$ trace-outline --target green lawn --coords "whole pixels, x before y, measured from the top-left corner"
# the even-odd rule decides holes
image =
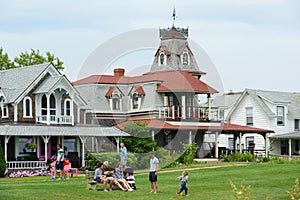
[[[214,199],[219,200],[223,199],[228,200],[234,199],[234,194],[229,183],[230,179],[240,189],[241,182],[245,180],[245,186],[251,186],[250,199],[256,199],[260,200],[268,198],[269,200],[286,199],[290,199],[286,192],[291,190],[296,178],[300,175],[300,165],[296,163],[278,164],[255,164],[251,163],[239,165],[236,165],[232,164],[204,165],[198,165],[199,169],[194,169],[189,171],[189,181],[188,185],[190,197],[181,197],[181,199],[200,200]],[[177,199],[175,193],[181,184],[174,179],[181,174],[182,167],[181,171],[166,172],[160,171],[159,178],[159,192],[156,194],[150,194],[150,186],[147,173],[135,174],[137,190],[132,192],[124,192],[117,190],[107,193],[100,190],[96,191],[90,191],[85,189],[86,185],[84,176],[74,177],[69,180],[63,181],[51,181],[49,177],[4,178],[0,178],[0,199],[29,199],[58,199],[70,200],[81,199],[116,199],[120,200],[127,199],[134,199],[141,200],[145,199],[166,200]]]

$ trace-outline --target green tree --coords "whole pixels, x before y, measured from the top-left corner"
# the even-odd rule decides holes
[[[47,62],[52,62],[54,65],[58,70],[64,70],[63,63],[60,59],[49,52],[46,52],[46,56],[41,55],[39,51],[40,50],[37,50],[31,49],[31,51],[29,54],[27,51],[23,52],[18,56],[20,57],[15,57],[14,61],[18,67],[23,67],[32,65],[41,64]]]
[[[57,69],[59,70],[63,70],[64,68],[63,63],[60,59],[49,52],[46,52],[46,55],[42,55],[39,50],[35,50],[33,49],[32,48],[30,52],[24,51],[26,52],[21,52],[19,56],[15,57],[13,61],[10,60],[8,54],[3,52],[3,48],[0,48],[0,70],[4,70],[13,68],[30,66],[32,65],[41,64],[47,62],[52,62]]]
[[[152,150],[157,148],[157,145],[155,141],[153,141],[150,130],[147,126],[147,124],[135,123],[130,123],[125,126],[124,131],[130,134],[132,136],[130,137],[124,137],[121,139],[122,141],[130,152],[135,153],[143,153],[152,151]]]
[[[0,70],[4,70],[14,68],[15,66],[14,67],[14,62],[10,60],[7,53],[4,53],[3,48],[0,48]]]

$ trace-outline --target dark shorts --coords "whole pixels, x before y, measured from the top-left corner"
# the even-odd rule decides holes
[[[56,162],[55,167],[57,169],[58,169],[62,170],[64,167],[64,161],[58,161],[60,162]]]
[[[155,175],[155,172],[150,172],[149,175],[149,181],[152,182],[157,182],[157,175]]]

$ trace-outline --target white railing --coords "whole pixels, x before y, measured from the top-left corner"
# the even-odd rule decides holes
[[[73,124],[73,116],[58,116],[52,115],[51,114],[49,123],[52,124]],[[36,122],[41,123],[47,123],[47,116],[43,115],[44,116],[37,116],[36,118]]]
[[[45,161],[7,161],[7,168],[10,169],[42,169],[47,167]]]
[[[209,120],[213,120],[217,121],[220,120],[218,116],[218,108],[210,108],[210,117],[209,114],[209,108],[207,107],[200,107],[188,106],[184,109],[183,107],[177,106],[162,106],[160,107],[159,108],[159,118],[169,118],[173,119],[186,117],[184,118],[188,119],[192,119]]]

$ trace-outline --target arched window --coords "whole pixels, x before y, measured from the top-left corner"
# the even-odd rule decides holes
[[[183,66],[184,65],[188,65],[188,53],[184,52],[183,54],[182,61]]]
[[[159,56],[159,65],[166,65],[166,56],[162,51]]]
[[[138,104],[138,99],[139,97],[137,93],[134,93],[132,96],[132,101],[133,109],[138,109],[139,105]]]
[[[32,117],[32,101],[30,97],[25,97],[23,101],[23,117]]]
[[[71,100],[69,99],[65,99],[64,104],[64,115],[67,116],[71,116]]]
[[[53,94],[51,94],[50,97],[50,114],[51,116],[55,116],[56,114],[56,103],[55,98]],[[47,115],[47,98],[45,94],[42,96],[41,103],[41,109],[42,113],[40,113],[44,116]]]
[[[120,110],[120,98],[118,94],[114,94],[112,98],[113,110]]]

